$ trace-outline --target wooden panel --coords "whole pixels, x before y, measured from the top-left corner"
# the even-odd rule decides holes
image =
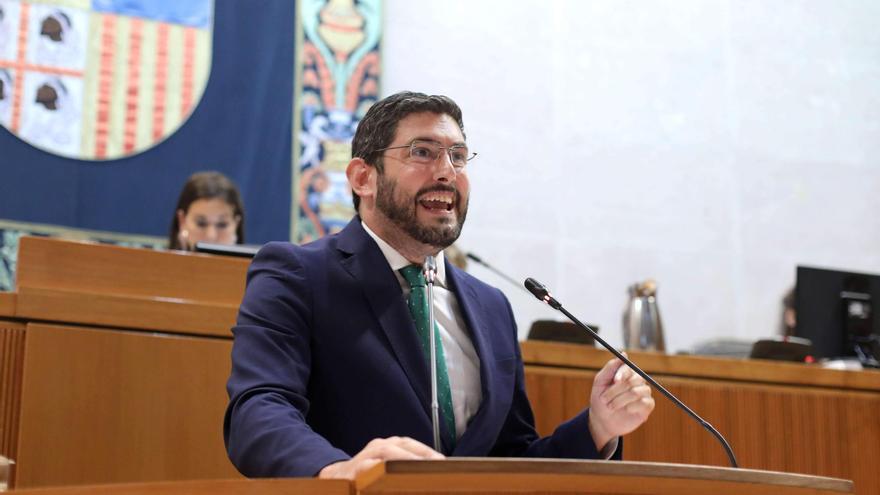
[[[249,260],[178,252],[149,250],[45,238],[23,237],[20,242],[17,278],[17,292],[12,299],[14,315],[22,319],[164,331],[178,333],[212,335],[229,337],[243,293]]]
[[[25,326],[20,323],[0,320],[0,454],[12,460],[17,459],[17,448],[18,430],[20,414],[19,407],[21,392],[20,388],[24,354],[25,336]]]
[[[880,449],[880,394],[828,388],[753,383],[656,375],[657,380],[720,431],[732,445],[741,467],[828,476],[855,480],[856,494],[880,494],[880,479],[876,475]],[[657,407],[647,423],[625,439],[624,458],[630,460],[727,466],[729,461],[715,438],[656,391]],[[555,368],[530,365],[526,367],[526,385],[536,416],[537,427],[542,435],[549,434],[559,423],[580,411],[588,402],[594,371]]]
[[[865,371],[859,372],[825,369],[817,365],[759,360],[736,359],[664,354],[649,352],[628,351],[630,359],[646,372],[686,377],[713,378],[734,381],[798,385],[813,387],[827,387],[880,392],[880,371]],[[586,346],[532,341],[522,342],[523,361],[527,363],[572,368],[599,369],[613,356],[605,350]]]
[[[359,493],[368,494],[408,493],[437,494],[506,494],[510,493],[549,494],[645,494],[738,495],[751,494],[774,495],[807,495],[852,493],[852,483],[844,480],[761,471],[652,463],[515,459],[449,459],[441,461],[390,461],[380,464],[359,476],[355,483]]]
[[[26,339],[16,488],[44,486],[144,481],[225,478],[238,476],[226,456],[222,438],[222,422],[227,400],[224,386],[230,370],[231,340],[213,339],[35,324],[28,324]]]
[[[17,317],[37,320],[76,323],[88,325],[100,325],[181,333],[232,337],[231,328],[234,324],[239,304],[208,304],[185,300],[139,297],[26,287],[19,289]]]
[[[10,317],[14,316],[15,312],[16,304],[16,294],[12,293],[0,292],[0,317]]]
[[[17,288],[41,288],[143,297],[158,297],[199,302],[239,305],[243,293],[249,260],[236,258],[204,255],[174,251],[158,251],[37,237],[22,237],[20,241],[17,275]]]
[[[237,479],[237,480],[188,481],[172,482],[138,483],[129,484],[49,488],[16,490],[15,493],[25,495],[154,495],[158,494],[169,495],[257,495],[280,494],[315,495],[350,495],[354,493],[351,482],[342,480],[290,479],[272,479],[250,480]]]

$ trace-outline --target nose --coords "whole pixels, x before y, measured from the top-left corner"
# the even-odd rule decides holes
[[[219,238],[219,230],[216,225],[211,225],[206,228],[205,236],[206,238],[205,240],[212,243],[216,242]]]
[[[435,160],[434,173],[434,180],[442,182],[448,182],[453,181],[458,173],[451,160],[448,150],[442,150],[437,160]]]

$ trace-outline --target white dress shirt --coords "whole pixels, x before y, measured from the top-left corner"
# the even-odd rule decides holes
[[[461,438],[470,420],[479,408],[482,400],[482,393],[480,375],[480,362],[462,315],[457,299],[454,294],[448,287],[445,271],[444,255],[442,251],[436,256],[437,272],[434,285],[434,313],[445,356],[455,417],[456,439]],[[371,230],[366,224],[362,222],[365,231],[375,240],[396,276],[407,298],[411,288],[398,270],[413,264]]]
[[[442,250],[436,257],[437,271],[434,287],[434,305],[435,317],[445,355],[451,391],[456,428],[456,438],[460,439],[473,415],[477,412],[482,400],[482,393],[480,377],[480,361],[461,315],[461,311],[454,293],[450,291],[446,282],[444,256]],[[395,274],[403,290],[405,296],[409,297],[410,287],[398,270],[413,264],[371,230],[366,224],[362,222],[363,228],[376,242]],[[609,459],[617,449],[619,436],[610,441],[599,452],[600,458]]]

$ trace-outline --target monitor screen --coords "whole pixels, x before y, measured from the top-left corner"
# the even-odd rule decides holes
[[[874,354],[875,361],[880,335],[878,328],[880,317],[875,317],[872,309],[880,309],[880,275],[798,266],[796,277],[795,305],[796,317],[795,335],[812,340],[817,357],[833,358],[844,357],[856,357],[866,364],[860,353]]]
[[[222,255],[241,257],[253,258],[262,246],[260,245],[237,244],[229,245],[201,242],[196,243],[194,251],[204,253]]]

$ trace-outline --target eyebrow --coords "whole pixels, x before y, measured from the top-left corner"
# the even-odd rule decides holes
[[[416,137],[411,140],[410,143],[417,141],[421,141],[426,142],[437,144],[439,146],[443,146],[441,142],[431,137]],[[467,147],[466,142],[459,141],[452,144],[450,147],[462,146]]]
[[[226,213],[222,214],[218,217],[213,217],[202,214],[196,214],[196,220],[214,220],[221,221],[228,220],[235,217],[236,216],[229,217]]]

